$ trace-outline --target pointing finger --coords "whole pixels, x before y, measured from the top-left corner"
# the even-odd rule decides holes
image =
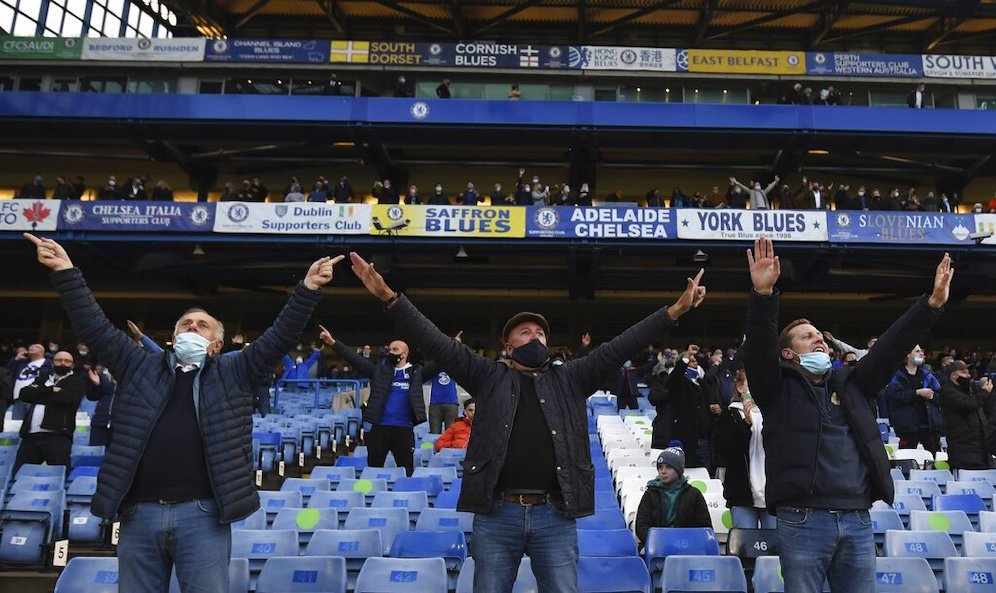
[[[34,235],[30,233],[23,233],[23,236],[30,241],[35,245],[38,246],[42,244],[42,240]]]

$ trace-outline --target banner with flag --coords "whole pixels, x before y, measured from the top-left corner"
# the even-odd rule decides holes
[[[370,227],[371,206],[363,204],[310,203],[308,202],[278,203],[218,202],[213,232],[226,233],[280,234],[342,235],[347,234],[367,234]]]
[[[0,231],[55,231],[57,227],[58,216],[62,202],[58,200],[26,199],[12,199],[10,200],[0,200]]]

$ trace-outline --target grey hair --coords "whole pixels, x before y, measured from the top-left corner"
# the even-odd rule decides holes
[[[219,341],[223,341],[225,332],[223,323],[209,314],[205,309],[195,307],[185,310],[181,316],[177,321],[174,328],[174,336],[178,334],[180,322],[184,316],[190,313],[199,312],[204,313],[212,317],[217,322],[217,328],[215,340]]]

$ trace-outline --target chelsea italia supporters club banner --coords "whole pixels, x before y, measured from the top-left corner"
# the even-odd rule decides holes
[[[675,210],[678,239],[737,240],[752,241],[763,236],[776,241],[800,241],[823,242],[828,240],[827,213],[823,211],[741,210],[723,209],[685,209]]]
[[[0,200],[0,231],[54,231],[57,227],[58,216],[62,202],[57,200],[15,199],[9,200]]]
[[[608,206],[580,208],[548,206],[528,208],[526,237],[535,237],[613,239],[673,239],[675,235],[675,228],[672,216],[674,211],[664,208],[647,208],[620,206]]]
[[[215,204],[201,203],[125,201],[74,201],[64,202],[59,220],[59,230],[110,231],[200,232],[211,232],[214,220]]]
[[[218,202],[213,230],[219,233],[286,234],[315,234],[330,235],[353,234],[367,234],[370,224],[370,206],[365,204],[310,203],[306,202],[279,203]]]
[[[891,243],[904,245],[913,244],[970,244],[976,221],[971,214],[955,214],[900,212],[849,211],[832,213],[829,240],[853,243]]]
[[[496,238],[522,238],[525,234],[525,209],[520,207],[438,206],[396,205],[382,205],[373,206],[369,232],[373,235],[388,236],[455,237]]]

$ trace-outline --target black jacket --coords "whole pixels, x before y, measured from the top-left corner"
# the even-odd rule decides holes
[[[726,459],[726,472],[723,484],[724,497],[728,507],[739,506],[754,507],[754,501],[749,478],[749,467],[751,426],[745,421],[742,408],[728,407],[716,421],[714,440],[716,452]]]
[[[463,483],[458,505],[458,510],[484,513],[490,511],[500,473],[504,464],[519,396],[521,373],[508,363],[498,362],[476,355],[444,333],[418,311],[406,296],[401,296],[387,312],[401,330],[474,396],[477,407],[473,433],[464,463]],[[647,344],[659,339],[674,326],[674,322],[662,308],[583,358],[573,359],[560,366],[546,365],[534,373],[536,393],[553,441],[557,477],[565,502],[565,512],[570,518],[591,515],[594,510],[594,470],[590,456],[586,399],[626,360],[638,355]]]
[[[11,397],[13,386],[13,376],[10,370],[4,367],[0,367],[0,418],[2,418],[6,411]]]
[[[674,369],[668,377],[668,386],[671,408],[674,418],[674,427],[672,438],[680,440],[686,455],[686,467],[708,467],[710,460],[699,459],[697,452],[697,439],[702,438],[711,439],[715,416],[709,414],[709,404],[718,402],[710,402],[701,380],[697,384],[686,375],[687,364],[683,359],[677,358]]]
[[[742,347],[744,365],[754,399],[764,414],[763,436],[766,454],[766,486],[765,499],[769,509],[777,509],[780,503],[804,500],[814,492],[822,434],[821,409],[810,381],[797,366],[781,359],[778,345],[779,321],[779,294],[777,290],[770,297],[751,293],[747,317],[746,340]],[[923,296],[881,335],[875,346],[854,367],[841,367],[831,370],[824,380],[828,393],[837,394],[861,456],[868,467],[872,500],[880,499],[892,504],[894,496],[894,487],[889,471],[889,462],[880,435],[874,410],[875,398],[908,353],[939,318],[941,311],[930,307]]]
[[[940,432],[943,428],[943,422],[939,396],[940,385],[937,379],[928,371],[918,367],[915,377],[910,377],[904,368],[899,368],[884,390],[888,404],[889,421],[898,436],[903,437],[919,431],[921,410],[926,413],[927,431]],[[916,389],[929,388],[935,392],[932,400],[925,400],[916,395]]]
[[[664,493],[656,488],[648,486],[639,505],[636,518],[636,534],[641,547],[645,544],[648,531],[652,527],[665,527],[667,512]],[[674,527],[712,527],[711,517],[703,495],[687,482],[677,498],[677,513]]]
[[[653,432],[651,446],[656,449],[662,449],[667,448],[671,439],[674,419],[671,408],[670,395],[668,388],[668,374],[662,369],[658,374],[651,373],[648,379],[649,392],[648,397],[649,403],[655,407],[657,413],[652,423]]]
[[[106,428],[110,428],[113,423],[113,402],[116,389],[116,385],[106,371],[100,373],[99,378],[100,382],[98,386],[87,381],[86,399],[97,402],[91,421],[91,426]]]
[[[51,375],[42,374],[30,385],[24,387],[20,393],[20,400],[31,405],[20,430],[21,437],[29,434],[30,424],[29,420],[35,409],[35,404],[45,405],[41,429],[54,431],[71,437],[75,429],[75,415],[86,389],[84,375],[77,371],[59,381],[54,385],[47,387],[46,383]]]
[[[947,380],[940,389],[940,402],[948,445],[948,461],[951,467],[957,469],[987,469],[992,467],[989,453],[984,445],[987,422],[983,413],[984,401],[981,393],[972,394],[970,388],[964,388],[953,382]]]
[[[371,359],[362,357],[340,340],[336,340],[332,347],[335,352],[343,358],[361,375],[370,378],[370,395],[363,412],[363,421],[376,425],[380,423],[384,406],[395,376],[395,367],[385,364],[377,364]],[[425,366],[417,365],[410,366],[410,375],[409,400],[414,424],[425,422],[427,418],[423,390],[424,377],[432,377],[439,371],[434,363]]]

